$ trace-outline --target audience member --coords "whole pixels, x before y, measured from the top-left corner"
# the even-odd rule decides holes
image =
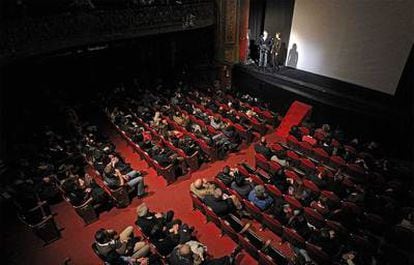
[[[253,186],[251,182],[251,180],[247,179],[243,176],[239,174],[237,174],[234,179],[234,180],[231,184],[231,188],[244,197],[247,197],[253,188]]]
[[[133,226],[128,226],[118,235],[116,231],[112,230],[100,229],[95,233],[95,238],[96,248],[100,255],[104,257],[110,262],[117,261],[119,254],[125,261],[135,261],[140,258],[144,257],[148,255],[150,251],[150,246],[146,243],[142,241],[136,242],[133,233]]]
[[[248,196],[248,199],[256,205],[259,209],[264,210],[268,209],[273,202],[273,198],[268,195],[265,190],[264,186],[260,185],[256,185],[250,192]]]
[[[190,191],[198,197],[202,199],[203,199],[208,195],[213,195],[216,187],[214,184],[207,182],[207,180],[205,179],[196,179],[190,186]]]

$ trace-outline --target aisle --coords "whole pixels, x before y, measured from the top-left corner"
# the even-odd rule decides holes
[[[300,124],[306,117],[310,116],[312,110],[312,106],[306,104],[299,101],[294,101],[288,110],[277,130],[276,133],[279,137],[287,137],[292,126],[294,126]]]

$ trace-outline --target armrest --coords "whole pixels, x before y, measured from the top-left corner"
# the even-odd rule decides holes
[[[88,200],[81,205],[77,206],[73,206],[75,209],[84,207],[88,204],[92,202],[93,198],[91,196]]]
[[[47,202],[45,201],[41,201],[43,202],[39,202],[38,205],[28,210],[28,212],[32,212],[35,211],[40,208],[47,204]]]

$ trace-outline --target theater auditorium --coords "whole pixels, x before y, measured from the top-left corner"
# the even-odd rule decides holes
[[[414,0],[41,0],[1,0],[0,7],[0,248],[2,264],[17,265],[393,265],[414,265],[413,78]]]

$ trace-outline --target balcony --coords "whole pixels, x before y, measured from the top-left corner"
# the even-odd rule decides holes
[[[3,22],[0,28],[0,65],[17,58],[51,52],[68,48],[117,40],[128,39],[143,36],[189,30],[211,26],[215,23],[214,12],[214,2],[210,0],[203,1],[186,1],[179,5],[172,5],[168,4],[158,5],[141,6],[107,10],[97,9],[72,13],[64,13],[40,17],[27,17],[23,19]]]

